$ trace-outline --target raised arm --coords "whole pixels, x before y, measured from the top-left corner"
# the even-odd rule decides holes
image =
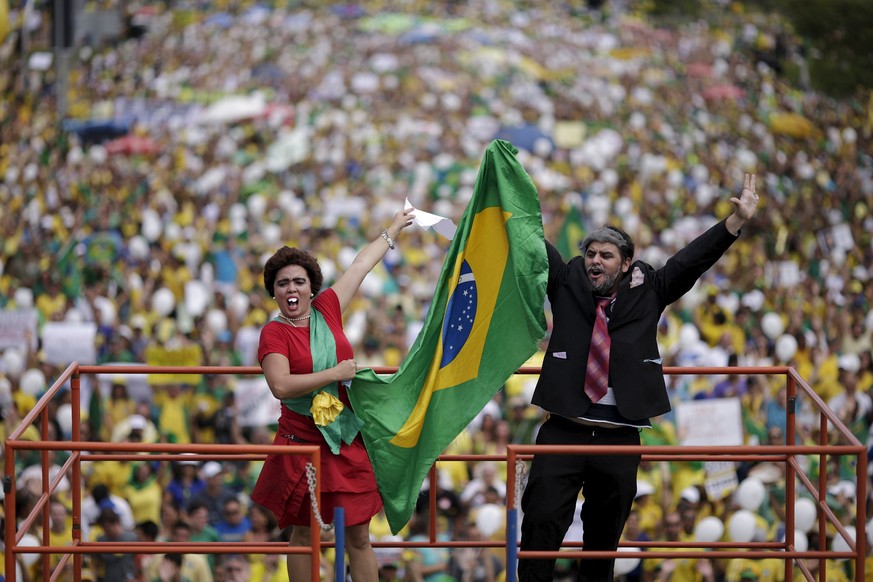
[[[729,200],[734,206],[734,212],[726,220],[725,225],[729,232],[735,236],[738,236],[740,230],[746,221],[750,220],[756,212],[759,198],[756,192],[756,174],[745,174],[744,179],[744,186],[739,198],[734,197]]]
[[[332,287],[338,296],[341,312],[345,310],[358,290],[364,278],[382,259],[390,248],[393,248],[394,241],[400,232],[412,223],[411,213],[415,210],[411,208],[396,213],[392,223],[383,233],[387,234],[387,239],[381,234],[358,254],[349,268],[340,276]]]

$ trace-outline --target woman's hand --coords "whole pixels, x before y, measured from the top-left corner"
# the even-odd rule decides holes
[[[358,368],[354,359],[349,359],[339,362],[335,368],[338,376],[338,381],[350,380],[354,378]]]
[[[415,208],[409,208],[397,212],[394,217],[392,224],[387,229],[388,235],[393,239],[405,228],[412,224],[412,218],[411,214],[414,212]]]

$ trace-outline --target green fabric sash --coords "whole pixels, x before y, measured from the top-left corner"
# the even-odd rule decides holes
[[[312,358],[312,371],[316,372],[333,367],[337,364],[335,338],[323,316],[319,311],[313,308],[311,312],[310,323],[310,351]],[[343,410],[333,421],[326,425],[316,425],[324,437],[332,453],[339,454],[341,441],[350,444],[358,434],[363,423],[348,406],[344,406]],[[312,417],[312,401],[318,394],[325,392],[338,399],[338,384],[333,382],[306,395],[294,398],[284,399],[283,404],[296,413]]]

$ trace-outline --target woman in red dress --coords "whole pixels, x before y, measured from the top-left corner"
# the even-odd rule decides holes
[[[321,500],[319,509],[325,523],[333,522],[334,507],[342,507],[345,513],[346,543],[352,578],[357,582],[378,581],[378,566],[369,535],[369,521],[382,507],[371,463],[359,432],[360,423],[351,408],[345,384],[354,377],[357,369],[352,348],[343,331],[342,314],[358,290],[364,278],[394,245],[394,238],[412,222],[411,209],[398,212],[389,228],[362,250],[333,286],[320,293],[323,277],[316,259],[304,251],[283,246],[265,263],[263,284],[279,305],[279,314],[261,330],[258,358],[272,394],[284,403],[274,444],[282,446],[317,444],[321,446]],[[268,456],[254,489],[252,499],[275,513],[280,529],[293,524],[290,545],[297,547],[311,546],[310,498],[305,468],[309,460],[308,456],[277,454]],[[311,557],[306,554],[288,554],[288,571],[291,579],[310,580]]]

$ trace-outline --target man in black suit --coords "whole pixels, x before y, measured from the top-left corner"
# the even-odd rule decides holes
[[[550,416],[538,432],[538,445],[640,445],[639,430],[651,427],[649,419],[670,411],[657,341],[657,324],[666,307],[684,295],[736,240],[744,223],[754,217],[758,202],[755,174],[745,174],[742,195],[730,199],[735,211],[689,244],[658,269],[640,261],[633,262],[634,242],[621,228],[607,226],[591,232],[580,245],[582,255],[565,263],[557,250],[548,242],[549,272],[547,291],[555,322],[532,402],[548,412]],[[568,529],[580,489],[584,497],[582,512],[584,550],[615,551],[635,495],[639,455],[535,455],[522,499],[523,513],[521,551],[558,551]],[[524,560],[519,563],[519,577],[522,582],[552,580],[555,559]],[[612,559],[583,559],[579,565],[579,581],[612,581]]]

